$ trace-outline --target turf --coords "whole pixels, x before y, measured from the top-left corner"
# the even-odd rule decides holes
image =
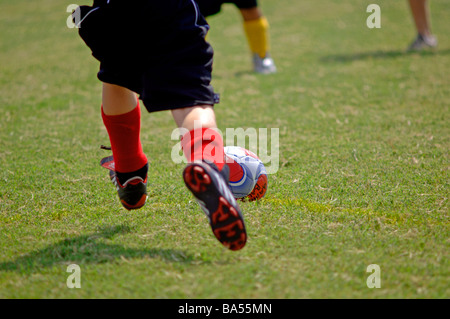
[[[170,155],[175,142],[170,137],[175,125],[170,113],[143,114],[142,142],[150,161],[148,204],[141,210],[129,212],[122,208],[99,160],[110,154],[98,147],[109,142],[100,117],[101,90],[96,75],[98,65],[75,31],[66,27],[66,4],[56,1],[0,0],[0,185],[0,298],[269,298],[288,299],[315,298],[449,298],[449,162],[450,50],[449,1],[431,1],[432,24],[439,41],[438,50],[408,54],[404,50],[415,35],[406,1],[380,0],[382,29],[368,29],[366,25],[368,1],[313,1],[261,0],[261,6],[270,23],[272,54],[279,72],[269,76],[252,74],[250,56],[236,8],[226,5],[222,13],[210,19],[211,29],[208,39],[216,50],[212,83],[223,99],[216,109],[219,128],[279,128],[279,171],[270,175],[268,196],[256,203],[241,203],[250,237],[242,252],[226,251],[214,237],[205,218],[181,180],[183,165],[172,162]],[[68,265],[77,263],[81,269],[81,289],[67,288]],[[381,288],[367,288],[368,265],[379,264],[381,271]]]

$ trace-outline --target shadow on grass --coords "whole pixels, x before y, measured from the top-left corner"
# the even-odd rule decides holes
[[[351,62],[360,60],[375,59],[384,59],[395,58],[403,56],[419,55],[422,56],[430,56],[445,55],[450,53],[450,48],[445,50],[425,50],[418,52],[408,52],[405,50],[400,50],[382,51],[382,50],[367,52],[356,53],[335,55],[328,55],[320,58],[320,62],[330,63],[339,62],[343,63],[347,62]]]
[[[69,239],[65,239],[61,241],[42,249],[37,250],[19,257],[12,261],[0,263],[0,271],[14,271],[22,273],[28,273],[34,270],[44,267],[50,267],[56,264],[99,264],[113,261],[119,259],[144,258],[159,258],[164,261],[169,262],[188,264],[193,261],[193,256],[187,255],[183,251],[168,249],[139,249],[129,248],[119,245],[104,243],[101,239],[109,239],[118,234],[125,234],[131,231],[128,226],[121,225],[103,228],[98,232]]]
[[[237,77],[241,77],[251,75],[257,75],[257,73],[256,73],[252,70],[243,70],[241,71],[235,72],[234,76]]]

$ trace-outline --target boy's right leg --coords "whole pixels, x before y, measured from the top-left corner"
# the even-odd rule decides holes
[[[189,163],[183,171],[183,178],[187,187],[192,193],[209,220],[213,233],[222,244],[231,250],[241,250],[245,245],[247,238],[243,216],[239,206],[232,194],[228,184],[229,175],[228,166],[224,163],[223,144],[223,138],[216,130],[216,124],[214,111],[212,105],[200,105],[192,107],[171,110],[177,125],[185,130],[181,140],[182,149]]]

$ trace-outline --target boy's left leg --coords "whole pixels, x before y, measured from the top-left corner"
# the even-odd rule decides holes
[[[229,172],[228,167],[224,162],[223,146],[223,138],[217,131],[214,111],[211,105],[200,105],[192,107],[172,110],[173,117],[179,128],[183,128],[185,132],[181,141],[183,151],[189,163],[183,171],[183,178],[188,189],[192,192],[202,209],[209,219],[210,225],[215,236],[222,244],[231,250],[239,250],[244,247],[247,237],[243,216],[241,211],[228,185]]]
[[[140,129],[141,115],[139,102],[135,93],[121,86],[103,83],[102,102],[102,118],[110,139],[113,156],[107,157],[102,160],[102,165],[110,170],[110,176],[117,189],[120,201],[125,208],[129,210],[141,208],[145,203],[147,198],[147,194],[146,190],[147,182],[148,160],[143,151],[140,138]]]

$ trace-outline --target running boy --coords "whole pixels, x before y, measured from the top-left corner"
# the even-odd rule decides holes
[[[244,247],[247,237],[242,213],[228,186],[227,166],[223,159],[223,139],[217,131],[214,109],[217,98],[210,83],[211,79],[213,52],[209,44],[204,40],[209,26],[202,17],[194,0],[136,0],[131,2],[120,0],[95,0],[92,6],[82,6],[73,14],[81,37],[92,51],[92,55],[101,62],[98,77],[103,83],[101,115],[109,136],[113,155],[102,160],[102,165],[110,169],[110,176],[116,187],[121,204],[128,210],[143,208],[147,198],[147,173],[149,168],[147,158],[143,151],[140,138],[140,99],[148,112],[170,110],[177,126],[187,132],[181,141],[183,151],[189,162],[183,172],[184,182],[208,217],[213,233],[222,244],[232,250],[238,250]]]

